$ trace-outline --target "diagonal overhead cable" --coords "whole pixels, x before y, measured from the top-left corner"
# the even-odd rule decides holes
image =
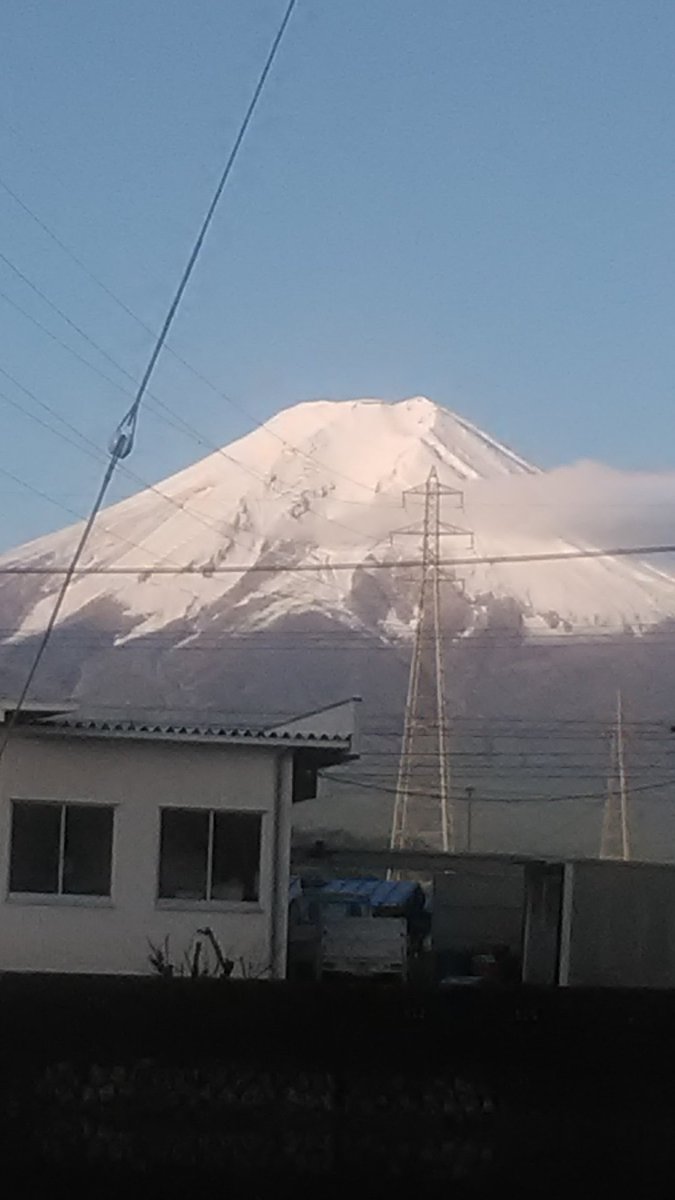
[[[258,481],[264,482],[263,475],[230,454],[222,447],[205,438],[195,427],[158,396],[148,389],[145,393],[148,398],[147,404],[164,423],[190,437],[208,450],[217,454],[231,464]],[[96,351],[106,359],[136,387],[137,382],[134,376],[94,339],[5,255],[0,251],[0,258],[31,290]],[[121,392],[133,397],[134,393],[129,387],[116,381],[53,332],[0,288],[0,297],[30,322],[89,369]],[[292,452],[304,456],[316,466],[323,466],[313,456],[293,446],[257,419],[251,418],[262,429]],[[359,533],[355,529],[319,511],[309,508],[315,516],[350,533]],[[208,381],[194,369],[190,368],[196,376]],[[356,484],[365,487],[374,492],[369,485]],[[339,476],[355,483],[348,476]],[[274,490],[282,494],[276,485]],[[217,392],[222,396],[227,399],[224,393]]]
[[[50,404],[26,386],[0,364],[0,374],[4,375],[40,408],[66,428],[70,433],[64,432],[0,390],[0,401],[12,407],[85,455],[99,462],[106,460],[105,451],[95,442],[64,417]],[[222,527],[200,512],[164,491],[158,485],[148,481],[124,463],[119,463],[117,469],[136,484],[157,496],[176,511],[182,513],[208,530],[221,534]],[[322,584],[341,596],[341,589],[330,580],[324,579]],[[228,536],[234,545],[243,546],[230,532]],[[162,555],[162,564],[171,563],[170,555]],[[297,574],[293,568],[287,567],[285,572],[289,575]],[[174,567],[180,574],[182,565],[174,563]],[[103,526],[105,533],[112,532]],[[138,549],[145,548],[139,544]]]
[[[152,349],[132,404],[118,425],[109,446],[109,460],[94,502],[57,595],[55,603],[14,709],[9,717],[0,746],[0,759],[4,753],[48,644],[70,585],[119,462],[131,454],[140,408],[149,383],[202,248],[223,192],[226,186],[278,50],[296,4],[296,0],[289,0],[221,175],[163,323]]]
[[[284,494],[277,484],[270,484],[261,473],[230,454],[227,450],[204,437],[195,427],[153,392],[147,390],[147,406],[163,422],[225,460],[230,464],[259,482],[267,483],[280,495]],[[82,355],[73,347],[55,334],[0,288],[0,297],[17,311],[27,320],[89,369],[121,392],[133,397],[134,393],[128,386],[119,383]],[[46,304],[136,386],[137,382],[132,374],[92,338],[22,272],[18,269],[0,252],[0,261],[4,261]],[[310,506],[306,510],[321,520],[358,536],[360,531]],[[261,422],[256,420],[258,426],[294,453],[301,454],[318,466],[322,466],[313,456],[293,446]],[[200,373],[193,371],[198,377]]]
[[[259,428],[263,429],[273,438],[293,453],[304,458],[338,478],[342,479],[371,494],[376,491],[373,487],[321,462],[315,455],[291,443],[269,427],[267,422],[261,420],[240,401],[233,398],[191,363],[168,342],[165,348],[170,355],[215,394]],[[75,264],[94,283],[126,314],[154,338],[157,333],[139,315],[84,263],[77,253],[28,205],[4,179],[0,176],[0,187]],[[4,255],[0,255],[1,260],[87,341],[117,367],[124,370],[111,356],[65,314],[22,272]]]
[[[79,521],[87,520],[80,513],[30,482],[18,476],[3,466],[0,466],[0,474],[13,482],[25,490],[37,496],[63,511],[73,516]],[[142,545],[118,534],[103,525],[103,532],[117,542],[129,549],[145,549]],[[185,594],[196,600],[198,596],[194,591],[183,587]],[[167,564],[172,561],[170,555],[165,555],[163,559]]]
[[[99,462],[106,460],[106,453],[100,446],[64,417],[51,405],[0,365],[0,372],[47,414],[66,428],[70,433],[64,432],[0,390],[0,402],[12,407],[85,455]],[[200,512],[164,491],[156,484],[149,482],[124,463],[119,463],[117,469],[135,483],[156,495],[176,511],[180,512],[206,529],[221,534],[222,528]],[[329,580],[324,579],[322,584],[342,596],[340,588]],[[230,532],[229,537],[233,544],[243,546]],[[162,564],[171,562],[170,555],[162,555]],[[286,571],[289,576],[297,573],[289,566]],[[182,566],[174,564],[174,568],[180,573]],[[62,576],[63,570],[56,573]],[[104,527],[105,532],[111,531]]]

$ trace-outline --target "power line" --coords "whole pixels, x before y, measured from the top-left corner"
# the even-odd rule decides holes
[[[225,166],[151,353],[131,407],[118,426],[111,444],[109,461],[88,519],[79,538],[69,566],[66,571],[49,619],[16,704],[9,718],[0,747],[0,758],[4,752],[48,644],[66,596],[69,585],[77,570],[79,562],[119,461],[131,453],[141,403],[210,227],[221,196],[225,188],[297,0],[290,0],[272,44]]]
[[[412,639],[385,638],[372,630],[353,630],[347,635],[343,625],[337,633],[316,633],[309,630],[305,633],[296,629],[290,633],[281,629],[245,629],[223,627],[219,635],[219,645],[228,640],[251,641],[257,644],[288,645],[294,647],[319,645],[329,647],[362,649],[366,640],[374,647],[389,651],[409,651],[412,646]],[[594,638],[585,634],[569,633],[555,642],[553,648],[559,648],[563,646],[606,644],[616,650],[617,640],[622,641],[622,634],[597,634]],[[663,646],[675,646],[675,633],[649,634],[631,639],[627,643],[638,647]],[[505,641],[503,645],[527,648],[530,643],[541,642],[545,648],[550,642],[546,637],[534,635],[529,640]],[[172,643],[176,642],[174,635],[159,629],[147,632],[146,636]],[[458,643],[448,642],[449,648],[455,644],[468,647],[474,644],[480,647],[480,637],[468,636],[461,638]],[[100,636],[95,631],[81,634],[68,631],[68,637],[84,637],[95,640]],[[128,573],[143,573],[143,566],[129,568]],[[46,494],[37,493],[64,508],[62,504]],[[185,637],[197,637],[198,632],[189,632]],[[17,631],[9,627],[5,632],[12,633]],[[20,485],[25,482],[12,476]],[[139,549],[139,543],[128,543]],[[74,515],[78,515],[71,509],[66,509]],[[499,717],[494,717],[495,722],[499,723]]]
[[[51,504],[79,520],[85,519],[81,514],[20,477],[16,475],[4,467],[0,466],[0,473],[21,487],[35,495],[45,500]]]
[[[511,804],[534,803],[544,804],[551,803],[581,801],[605,801],[606,792],[596,792],[561,795],[519,796],[482,796],[477,799],[481,803],[492,803]],[[322,777],[344,785],[351,785],[368,790],[372,790],[387,794],[396,794],[396,789],[361,781],[356,777],[351,778],[337,776],[324,771]],[[675,776],[652,783],[631,786],[631,794],[662,790],[666,788],[675,788]],[[456,799],[466,799],[465,790],[457,790]],[[432,799],[439,800],[440,796],[426,793],[420,793]]]
[[[18,380],[0,365],[0,372],[42,409],[70,430],[83,444],[66,435],[4,393],[0,393],[0,399],[59,438],[97,461],[106,461],[105,452],[92,440],[58,412],[55,408]],[[164,492],[155,484],[149,482],[122,462],[117,469],[137,484],[156,495],[178,511],[182,512],[207,529],[222,535],[222,528],[187,505]],[[341,595],[340,588],[331,581],[325,580],[323,584]],[[229,532],[228,537],[234,545],[244,546]],[[241,465],[234,459],[230,459],[224,450],[221,454],[236,465]],[[170,555],[162,556],[162,562],[171,562]],[[242,465],[242,469],[246,470],[251,474],[255,473]],[[294,574],[293,569],[289,568],[287,573]],[[141,567],[138,574],[144,573]]]
[[[287,448],[333,474],[336,478],[340,478],[370,493],[376,492],[372,486],[356,480],[333,467],[329,468],[313,455],[294,445],[269,428],[267,423],[260,420],[243,404],[229,395],[192,364],[172,346],[167,343],[166,349],[173,357],[214,393]],[[93,282],[142,328],[154,338],[157,333],[95,274],[88,267],[81,259],[30,207],[1,177],[0,186],[15,202],[85,274]],[[5,258],[5,262],[54,309],[51,301]],[[119,364],[114,360],[78,326],[74,326],[83,337],[122,370]],[[70,324],[75,324],[57,307],[57,312]]]
[[[29,482],[16,475],[4,467],[0,466],[0,473],[26,490],[34,494],[73,516],[79,521],[85,521],[86,517]],[[143,549],[141,544],[117,534],[102,525],[102,530],[115,541],[134,549]],[[0,636],[7,636],[7,631],[0,631]],[[197,599],[196,594],[193,592],[188,594]],[[168,555],[166,561],[171,561]]]
[[[569,783],[570,779],[581,778],[585,781],[598,780],[607,781],[607,769],[601,769],[603,756],[599,751],[607,749],[606,744],[600,747],[593,763],[580,763],[576,761],[543,763],[514,763],[506,761],[463,759],[461,755],[453,755],[453,763],[457,768],[458,775],[466,776],[468,772],[474,777],[484,777],[488,781],[497,780],[510,783],[519,790],[524,783],[528,786],[542,779],[546,781],[564,780]],[[396,782],[396,771],[385,764],[370,764],[370,755],[366,752],[361,755],[361,777],[373,780]],[[637,765],[636,774],[646,775],[667,765],[670,769],[675,765],[673,753],[662,755],[658,768],[650,767],[648,772],[642,764]],[[418,779],[416,794],[426,795],[427,791]],[[420,758],[422,767],[426,765],[423,754]]]
[[[4,179],[0,177],[0,186],[36,225],[77,265],[80,270],[141,327],[154,338],[157,333],[90,268],[72,248],[26,202]],[[370,492],[375,492],[374,488],[335,469],[326,467],[315,456],[293,445],[274,431],[268,428],[267,423],[260,420],[240,401],[228,394],[191,363],[168,342],[165,348],[173,357],[217,395],[289,449],[324,468],[334,475]],[[472,507],[520,507],[516,502],[500,501],[484,501],[472,499]],[[553,508],[552,502],[529,500],[528,507]],[[601,507],[630,507],[630,502],[613,502],[603,501]],[[341,499],[341,504],[369,505],[371,501],[362,501]],[[4,121],[10,132],[24,144],[24,140],[10,123]],[[31,150],[44,171],[44,155]],[[649,502],[648,507],[663,507],[664,501]],[[48,171],[53,178],[58,178],[53,171]],[[62,180],[58,180],[62,186],[66,186]],[[392,504],[391,508],[401,506]]]
[[[276,644],[271,641],[254,642],[233,638],[226,634],[218,641],[212,638],[198,641],[193,644],[175,644],[169,641],[157,641],[151,634],[129,630],[118,631],[126,640],[120,644],[114,640],[118,634],[111,632],[109,641],[92,639],[88,641],[83,634],[81,642],[74,638],[69,644],[83,648],[96,648],[111,645],[118,652],[134,652],[151,647],[164,649],[172,654],[212,654],[214,650],[224,653],[236,645],[239,653],[264,653],[278,658],[284,655],[297,656],[299,651],[306,650],[313,655],[342,655],[349,650],[353,650],[355,665],[361,659],[370,661],[370,655],[395,654],[397,648],[365,643],[321,643],[317,645],[305,644],[301,639],[294,643]],[[23,632],[15,639],[9,636],[7,640],[12,640],[19,644],[36,635],[37,630],[31,634]],[[519,736],[511,733],[498,733],[490,736],[501,737]],[[558,646],[557,650],[574,649],[570,647]],[[383,736],[395,736],[394,730]],[[176,616],[175,620],[180,623],[181,617]],[[141,623],[143,618],[139,615],[138,619]],[[59,632],[60,639],[65,636]]]
[[[342,625],[335,634],[278,630],[223,628],[218,640],[200,637],[200,645],[223,645],[230,641],[250,642],[281,648],[319,647],[353,649],[358,651],[379,650],[388,652],[411,651],[412,639],[387,637],[367,629],[353,630],[348,634]],[[616,650],[617,639],[622,645],[632,647],[675,646],[675,631],[651,632],[625,640],[621,631],[599,633],[590,626],[591,632],[577,631],[561,635],[554,640],[545,635],[535,634],[515,638],[493,639],[501,647],[549,649],[583,646]],[[480,635],[468,635],[447,643],[449,648],[485,648]],[[85,641],[96,644],[104,635],[93,631],[85,633],[63,630],[60,637]],[[175,645],[176,636],[160,629],[144,632],[143,638]],[[81,519],[80,515],[46,494],[38,491],[39,495]],[[0,635],[12,635],[20,631],[12,627],[0,628]],[[129,573],[143,574],[143,566],[129,568]],[[104,530],[118,541],[124,541],[110,529]],[[503,718],[495,717],[488,720],[500,726]],[[14,476],[9,476],[23,486],[31,486]],[[141,544],[129,541],[131,547],[142,548]],[[196,633],[186,633],[185,637],[198,637]],[[577,720],[570,719],[570,724],[578,724]],[[473,720],[459,717],[452,720]]]
[[[255,563],[201,567],[188,564],[179,569],[171,569],[152,565],[129,568],[112,566],[106,568],[86,567],[78,570],[76,574],[196,574],[209,576],[235,573],[240,574],[252,572],[274,574],[290,571],[294,573],[329,573],[335,571],[416,569],[423,565],[420,559],[394,560],[373,560],[364,561],[327,561],[323,563],[299,563],[291,566]],[[501,554],[478,556],[471,558],[446,558],[439,560],[439,566],[448,568],[471,565],[496,565],[555,562],[571,560],[675,554],[675,543],[626,547],[597,548],[572,551],[507,555]],[[67,568],[0,568],[0,574],[53,575],[64,574]],[[675,599],[675,579],[673,579],[674,597]]]
[[[18,380],[0,365],[0,372],[42,409],[51,415],[79,438],[84,445],[74,441],[5,394],[0,392],[1,399],[79,450],[100,462],[106,460],[105,452],[94,441],[84,434],[71,422],[60,414],[55,408]],[[170,505],[190,516],[204,526],[220,533],[221,528],[179,501],[163,492],[157,485],[150,483],[127,466],[120,464],[120,469],[126,476],[161,498]]]
[[[0,372],[42,409],[51,415],[75,435],[83,444],[78,443],[5,394],[0,392],[0,399],[25,415],[77,449],[98,461],[105,461],[106,457],[105,452],[91,439],[80,431],[74,424],[64,417],[51,405],[38,396],[2,367],[0,365]],[[206,527],[220,533],[220,528],[172,497],[163,492],[155,485],[150,483],[127,466],[121,463],[119,469],[129,478],[160,497],[175,508],[184,512]]]
[[[455,639],[453,646],[460,648],[483,648],[486,644],[490,647],[504,645],[514,641],[522,642],[528,648],[534,646],[537,641],[546,650],[563,647],[568,648],[580,644],[583,636],[591,640],[595,647],[613,648],[613,639],[606,639],[606,635],[597,631],[590,627],[590,632],[582,634],[577,630],[571,633],[558,635],[546,634],[526,633],[522,631],[515,631],[511,634],[487,631],[485,641],[476,636]],[[98,460],[102,455],[102,451],[75,427],[7,372],[0,368],[11,380],[36,402],[53,415],[76,435],[92,447],[94,454],[53,428],[33,414],[28,412],[6,396],[0,397],[51,431]],[[180,511],[184,512],[208,528],[220,532],[220,528],[192,511],[188,507],[168,496],[155,486],[151,485],[126,467],[121,467],[129,476],[135,479],[143,486],[147,486],[168,503]],[[666,643],[670,640],[663,634],[649,632],[649,645],[653,646],[657,641]],[[368,651],[375,650],[388,650],[396,644],[388,641],[365,647]],[[106,529],[107,534],[135,548],[143,549],[138,543],[134,543],[129,539],[123,539],[110,530]],[[192,647],[179,647],[180,651],[188,649],[203,653],[207,648],[205,643]],[[147,569],[142,567],[128,568],[128,574],[138,574],[147,573]],[[174,565],[174,569],[179,573],[184,573],[182,568]],[[171,561],[169,555],[163,557],[164,564]],[[290,573],[297,573],[295,568],[284,568]],[[401,642],[401,648],[407,649],[407,643]],[[329,648],[335,648],[335,643],[332,639]],[[631,552],[639,553],[641,548],[636,548]],[[212,573],[202,569],[203,575]],[[562,557],[572,557],[568,552]],[[246,568],[235,568],[235,570],[246,570]],[[300,564],[300,570],[305,568]],[[371,566],[380,564],[370,563]]]
[[[105,703],[96,702],[90,705],[92,712],[124,713],[132,720],[135,713],[143,713],[192,715],[215,714],[221,716],[231,715],[241,719],[248,715],[255,716],[257,723],[261,722],[261,709],[226,708],[223,704],[169,704]],[[638,745],[650,746],[655,739],[649,731],[652,726],[662,728],[663,732],[670,732],[671,718],[664,718],[663,721],[640,721],[626,722],[627,726],[646,726],[647,733],[640,734]],[[583,721],[591,730],[582,736],[587,739],[592,738],[598,754],[602,754],[604,746],[598,732],[592,732],[593,725],[601,726],[603,731],[608,731],[609,721]],[[542,750],[538,751],[526,751],[530,754],[545,754],[551,757],[567,756],[575,751]],[[365,750],[364,757],[377,758],[381,753],[394,757],[398,756],[398,750],[390,751]],[[289,716],[288,708],[265,709],[265,716]],[[374,728],[364,723],[363,736],[367,738],[381,736]],[[569,723],[564,717],[554,723],[564,728]],[[400,729],[386,736],[399,737]],[[452,725],[461,725],[461,718],[456,718]],[[675,755],[675,745],[671,751]],[[587,749],[584,754],[592,754]],[[491,718],[484,718],[491,723]],[[395,714],[381,714],[385,716]]]
[[[130,373],[107,351],[102,347],[75,321],[60,307],[37,285],[4,253],[0,252],[0,260],[25,284],[88,344],[125,375],[129,378],[133,379]],[[25,316],[29,315],[17,305],[14,305]],[[4,294],[4,298],[10,303],[15,303]]]
[[[394,657],[411,651],[411,643],[390,643],[379,640],[365,629],[360,636],[351,639],[294,635],[293,639],[280,634],[253,634],[225,629],[219,638],[212,636],[202,637],[187,630],[183,635],[167,634],[151,630],[137,630],[132,627],[106,631],[99,634],[59,629],[58,636],[61,642],[83,649],[113,646],[117,652],[134,653],[149,647],[160,648],[175,654],[208,654],[216,650],[224,652],[235,645],[240,653],[264,653],[279,656],[305,650],[313,655],[351,652],[359,659],[373,655]],[[569,635],[569,640],[551,645],[524,644],[524,649],[542,653],[563,651],[568,653],[581,648],[617,652],[614,639],[607,637],[594,642]],[[528,735],[517,729],[499,729],[498,718],[494,718],[494,728],[488,735],[477,731],[469,736],[499,738],[522,738]],[[13,641],[17,645],[35,638],[36,632],[27,632],[23,629],[8,628],[0,631],[0,638]],[[673,649],[675,641],[671,639],[643,639],[636,642],[637,646],[648,651],[665,647]],[[474,639],[462,639],[462,650],[480,652],[482,648]],[[106,529],[110,536],[136,549],[137,544],[121,538]],[[400,730],[380,731],[382,736],[398,736]],[[129,574],[143,576],[143,567],[129,569]],[[189,592],[191,600],[200,600],[197,593]],[[114,640],[120,635],[125,639],[121,643]],[[570,738],[581,735],[570,733]],[[277,591],[274,596],[284,595]]]
[[[95,444],[87,439],[69,422],[49,406],[40,401],[33,393],[27,392],[35,401],[61,421],[87,444],[82,445],[31,412],[3,392],[0,392],[0,401],[14,408],[65,442],[98,462],[103,458],[103,453]],[[12,473],[5,468],[0,468],[1,473],[26,489],[30,491],[75,517],[79,521],[86,521],[86,517],[57,500],[53,497]],[[144,551],[145,547],[140,543],[116,533],[105,525],[101,525],[102,531],[117,542],[130,548]],[[172,563],[171,555],[166,555],[162,557],[165,563]],[[193,591],[186,593],[193,599],[198,599],[197,594]],[[0,371],[12,380],[12,377],[0,367]],[[17,381],[12,381],[23,390],[28,391]],[[86,447],[91,445],[92,449]]]
[[[241,708],[229,709],[219,704],[170,706],[160,704],[118,704],[98,702],[91,707],[96,709],[133,711],[180,712],[234,714],[241,718],[247,711],[254,715],[259,714],[259,708],[241,711]],[[651,729],[661,729],[665,732],[670,732],[673,717],[667,716],[660,720],[650,720],[626,721],[626,728],[632,727]],[[574,722],[590,728],[597,727],[607,729],[611,723],[611,719],[604,719],[577,718]],[[459,725],[467,721],[483,721],[491,726],[500,718],[464,718],[460,716],[452,718],[452,723]],[[513,721],[518,726],[526,724],[528,729],[536,730],[540,727],[535,723],[525,722],[525,718],[501,718],[507,722]],[[551,725],[559,726],[564,729],[570,725],[570,718],[552,718],[546,726],[546,730]],[[274,715],[290,717],[294,715],[287,707],[282,709],[266,710]],[[378,716],[394,719],[402,715],[397,713],[382,713],[378,712]],[[366,726],[363,731],[368,735],[373,734],[373,728]],[[395,731],[397,736],[400,729]]]
[[[5,392],[0,392],[0,400],[15,409],[65,442],[73,446],[81,452],[95,458],[99,463],[102,457],[100,452],[94,455],[82,445],[55,428],[43,419],[28,410],[17,401],[10,397]],[[55,411],[50,409],[57,419],[61,419]],[[76,431],[80,437],[79,431]]]
[[[168,426],[189,437],[199,445],[216,454],[238,469],[260,482],[267,483],[263,475],[202,435],[196,428],[155,393],[147,390],[148,402],[151,411]],[[54,311],[88,343],[103,356],[136,386],[137,382],[134,376],[53,301],[5,255],[0,252],[0,259]],[[0,297],[43,333],[91,371],[121,392],[133,398],[134,392],[108,375],[53,332],[0,288]],[[307,509],[318,518],[359,537],[361,532],[313,508],[309,504]],[[293,446],[255,418],[251,418],[257,425],[292,451],[301,454],[317,465],[322,465],[310,455]],[[227,399],[223,393],[217,393]]]
[[[148,406],[156,417],[172,428],[210,451],[215,451],[231,464],[257,480],[263,480],[262,476],[220,447],[215,446],[206,439],[188,422],[154,393],[146,391],[150,401]],[[135,393],[128,387],[113,379],[96,365],[90,361],[25,309],[0,288],[0,297],[49,338],[92,372],[123,394],[133,398]],[[74,326],[90,344],[113,363],[133,384],[137,385],[135,377],[120,364],[82,330],[57,306],[26,277],[22,276],[29,284],[65,321]]]
[[[148,390],[149,408],[161,420],[172,428],[188,436],[199,445],[217,453],[230,463],[258,480],[263,480],[262,476],[225,451],[222,447],[215,446],[202,436],[192,425],[154,393]],[[133,398],[136,392],[112,378],[52,331],[0,288],[0,297],[43,333],[91,371],[122,393]],[[0,254],[0,258],[10,265],[20,278],[66,322],[71,326],[95,349],[101,354],[137,387],[137,381],[133,375],[91,337],[25,275],[9,262],[6,256]]]
[[[11,295],[0,289],[0,297],[16,311],[45,335],[85,366],[118,390],[127,395],[134,395],[131,391],[118,381],[113,379],[98,367],[83,356],[73,347],[52,331],[37,318],[21,306]],[[61,315],[61,310],[57,308],[58,313]]]

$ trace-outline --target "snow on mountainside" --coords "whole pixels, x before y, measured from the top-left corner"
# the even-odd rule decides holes
[[[472,531],[475,555],[565,552],[580,543],[572,530],[556,528],[554,512],[545,531],[531,516],[546,501],[548,477],[465,420],[421,397],[394,403],[372,400],[307,402],[281,412],[262,427],[163,482],[102,512],[88,546],[82,566],[125,570],[125,574],[96,574],[73,581],[60,621],[118,614],[117,637],[130,640],[168,627],[186,639],[217,623],[219,628],[260,631],[297,614],[319,614],[348,627],[384,637],[409,633],[414,615],[414,571],[369,571],[369,562],[417,558],[420,544],[416,536],[391,536],[399,528],[420,523],[423,500],[411,498],[403,509],[403,491],[423,483],[434,466],[442,483],[463,492],[463,512],[449,500],[442,519]],[[675,615],[675,583],[666,571],[626,559],[487,566],[473,562],[457,569],[462,610],[455,632],[466,635],[481,628],[491,603],[514,601],[525,631],[643,628]],[[3,627],[24,636],[45,627],[58,581],[44,577],[6,578],[0,587]],[[65,565],[79,530],[72,527],[3,555],[0,566]],[[470,557],[468,537],[444,538],[445,555]],[[147,568],[159,564],[169,569],[189,565],[204,573],[148,575]],[[318,573],[292,570],[306,564],[320,564]],[[345,571],[342,561],[360,565]],[[247,571],[249,564],[271,571]]]

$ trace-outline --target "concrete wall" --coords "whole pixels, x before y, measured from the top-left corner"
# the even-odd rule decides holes
[[[570,986],[675,987],[675,868],[666,866],[609,862],[574,863],[571,874],[570,919],[568,944],[561,949],[563,978]]]
[[[181,962],[199,927],[211,926],[225,954],[260,970],[268,967],[274,957],[277,974],[284,972],[290,846],[291,756],[268,748],[29,735],[21,733],[14,736],[3,759],[0,783],[0,970],[125,973],[148,973],[148,939],[160,944],[168,934],[173,961]],[[115,806],[111,898],[48,896],[37,899],[8,895],[11,799],[98,802]],[[248,810],[262,813],[260,899],[256,904],[157,899],[160,809],[167,806]],[[275,823],[275,807],[280,810],[280,820]]]
[[[440,951],[460,951],[493,945],[505,945],[520,956],[522,934],[524,878],[522,866],[477,860],[469,861],[457,860],[450,871],[434,876],[432,931],[434,949]]]

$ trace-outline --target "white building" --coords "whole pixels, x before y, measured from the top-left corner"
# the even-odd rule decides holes
[[[214,965],[213,943],[197,931],[211,929],[224,956],[236,963],[235,971],[281,978],[285,973],[292,803],[314,796],[318,769],[357,756],[353,701],[264,730],[207,726],[179,726],[84,719],[67,706],[28,706],[20,715],[0,765],[0,970],[132,974],[150,972],[151,946],[166,948],[177,967],[192,959],[197,938],[202,942],[202,966]],[[0,731],[12,714],[12,705],[0,703]]]

